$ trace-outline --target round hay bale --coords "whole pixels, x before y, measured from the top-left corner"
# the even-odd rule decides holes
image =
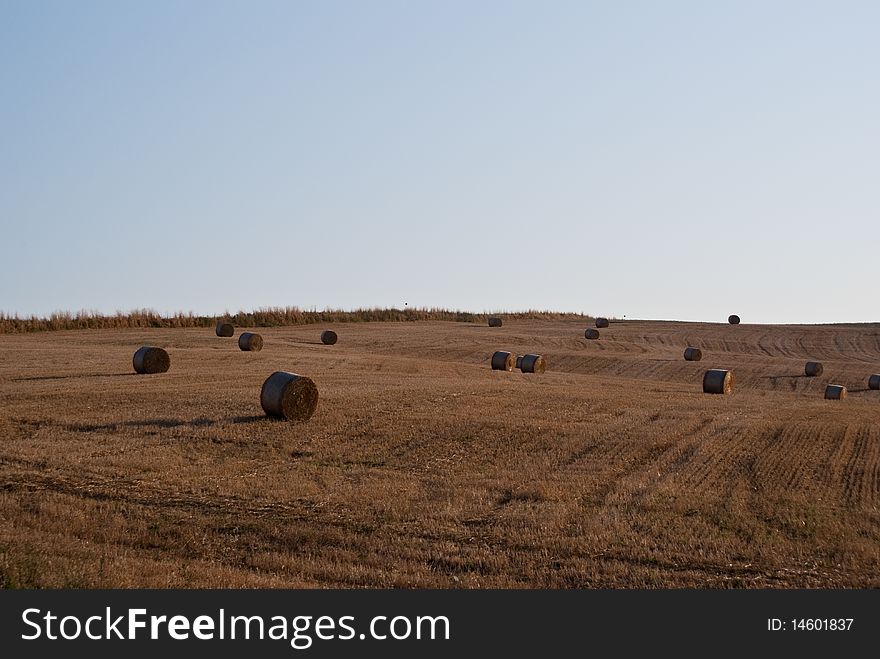
[[[310,378],[288,372],[278,371],[268,377],[262,386],[260,397],[261,405],[267,415],[296,421],[306,421],[314,414],[318,400],[318,391],[316,385]]]
[[[869,377],[868,384],[869,389],[874,390],[880,390],[880,374],[874,374]]]
[[[328,345],[333,345],[337,343],[338,337],[337,333],[331,330],[324,330],[321,334],[320,338],[323,344]]]
[[[497,351],[492,356],[491,363],[492,370],[499,370],[512,371],[514,367],[515,357],[512,353],[504,351]]]
[[[605,328],[609,327],[609,320],[604,317],[597,317],[595,320],[595,324],[597,328]]]
[[[260,334],[249,332],[242,332],[239,337],[238,344],[241,351],[260,351],[263,346],[263,340]]]
[[[219,322],[215,328],[215,332],[218,337],[232,337],[234,334],[234,326],[230,323]]]
[[[826,387],[824,397],[827,400],[841,400],[847,397],[847,390],[845,386],[832,384],[828,384]]]
[[[733,375],[731,371],[720,369],[710,369],[705,372],[703,380],[703,389],[704,393],[722,394],[728,394],[732,392],[733,386]]]
[[[488,318],[488,325],[491,327],[501,327],[502,325],[502,319],[497,317],[492,317]]]
[[[728,323],[731,324],[740,324],[741,320],[739,316],[734,314],[735,315],[730,315],[728,318]]]
[[[521,369],[522,362],[523,358],[522,356],[517,356],[516,359],[515,364],[515,368],[517,369]]]
[[[134,353],[133,360],[133,366],[136,373],[141,374],[148,374],[163,373],[169,370],[170,364],[170,358],[167,352],[162,348],[150,346],[143,346]]]
[[[813,377],[820,376],[823,372],[823,367],[822,363],[818,362],[814,362],[810,361],[805,363],[805,375],[809,377]]]
[[[534,354],[527,354],[522,357],[520,363],[520,370],[524,373],[538,373],[536,374],[544,373],[546,369],[546,364],[544,359],[542,356]]]
[[[684,359],[687,361],[700,361],[702,358],[702,353],[700,349],[695,347],[687,347],[684,352]]]
[[[594,340],[599,339],[600,335],[598,330],[591,328],[587,328],[584,335],[586,339]]]

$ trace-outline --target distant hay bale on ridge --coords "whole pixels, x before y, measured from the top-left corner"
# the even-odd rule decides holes
[[[730,315],[728,318],[728,323],[731,324],[740,324],[741,320],[739,316],[734,314],[735,315]]]
[[[143,346],[134,353],[133,360],[133,367],[136,373],[141,374],[153,374],[166,372],[170,367],[170,357],[164,349],[158,347],[148,346]]]
[[[609,327],[609,320],[604,317],[597,317],[595,320],[595,326],[598,328],[605,328]]]
[[[703,380],[703,389],[704,393],[721,394],[728,394],[732,392],[733,386],[733,375],[731,371],[720,369],[710,369],[705,372]]]
[[[260,334],[249,332],[242,332],[239,337],[238,344],[241,351],[260,351],[263,346],[263,340]]]
[[[234,326],[230,323],[219,322],[215,328],[215,332],[218,337],[232,337],[234,334]]]
[[[600,335],[597,329],[589,328],[585,331],[584,335],[586,339],[593,340],[599,339]]]
[[[488,319],[488,326],[493,327],[502,327],[502,319],[497,317],[491,317],[489,318]]]
[[[815,377],[820,376],[823,372],[823,367],[822,363],[810,361],[806,362],[804,371],[807,377]]]
[[[331,330],[324,330],[321,334],[320,338],[323,344],[328,345],[333,345],[337,343],[338,337],[337,333]]]
[[[316,385],[310,378],[283,371],[277,371],[268,377],[262,386],[260,397],[261,406],[267,415],[297,421],[304,421],[309,419],[313,414],[317,406],[318,398],[318,391]]]
[[[869,389],[874,390],[880,390],[880,374],[874,374],[869,377],[868,384]]]
[[[527,354],[522,357],[520,363],[520,370],[524,373],[535,373],[537,374],[544,373],[546,369],[546,362],[542,356],[534,354]]]
[[[684,352],[684,359],[687,361],[700,361],[702,358],[702,353],[700,349],[695,347],[687,347]]]
[[[847,390],[845,386],[832,384],[828,384],[825,389],[824,398],[827,400],[841,400],[847,398]]]
[[[512,353],[505,351],[497,351],[492,355],[491,362],[491,366],[492,370],[499,370],[512,371],[515,363],[515,357]]]

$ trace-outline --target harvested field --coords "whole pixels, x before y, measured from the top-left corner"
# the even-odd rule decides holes
[[[267,348],[249,354],[201,329],[115,329],[0,336],[0,585],[14,587],[880,587],[880,394],[865,384],[880,362],[880,325],[774,326],[622,321],[601,341],[584,341],[583,320],[504,320],[504,347],[516,354],[541,353],[551,369],[543,374],[499,373],[486,367],[499,339],[483,322],[359,323],[346,327],[345,340],[330,352],[316,340],[314,327],[260,328]],[[311,377],[321,392],[317,411],[306,423],[272,420],[260,408],[263,381],[279,368]],[[166,373],[145,376],[132,373],[132,352],[140,345],[161,345],[173,353],[174,367]],[[737,387],[727,396],[704,395],[700,383],[708,367],[734,370]],[[846,400],[825,401],[822,394],[829,381],[848,387]],[[700,364],[681,360],[685,346],[699,347],[705,356]],[[822,376],[805,377],[804,362],[822,360]]]

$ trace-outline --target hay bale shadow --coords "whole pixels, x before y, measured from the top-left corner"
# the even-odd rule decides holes
[[[11,380],[16,382],[33,381],[59,380],[85,378],[108,377],[130,377],[138,375],[133,372],[127,372],[125,373],[114,373],[108,374],[104,373],[92,374],[51,375],[43,376],[12,378]]]
[[[88,424],[78,423],[66,425],[66,429],[70,431],[83,433],[104,431],[107,432],[115,432],[121,429],[128,428],[172,428],[184,426],[203,427],[216,425],[217,421],[205,418],[198,418],[190,421],[168,418],[158,418],[160,419],[137,420],[118,422],[111,422],[100,424]]]

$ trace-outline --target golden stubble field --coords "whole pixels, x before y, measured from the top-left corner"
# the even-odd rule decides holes
[[[879,587],[880,572],[880,391],[867,391],[867,375],[880,370],[880,325],[770,326],[627,321],[610,325],[598,342],[583,339],[583,322],[510,319],[502,328],[451,322],[337,324],[338,345],[322,346],[317,326],[258,329],[266,341],[261,353],[244,353],[209,329],[99,330],[0,336],[0,580],[5,587],[804,587]],[[300,425],[265,418],[259,404],[260,384],[276,369],[312,376],[321,393],[317,413]],[[495,349],[543,353],[550,369],[542,376],[492,371],[488,360]],[[169,373],[135,376],[130,357],[144,343],[166,347],[172,358]],[[730,397],[702,394],[701,374],[710,367],[733,368],[737,387]],[[844,401],[822,400],[826,382],[848,385],[851,395]],[[824,361],[824,376],[806,379],[802,369],[807,359]],[[703,362],[684,362],[681,351],[689,344],[703,348]]]

